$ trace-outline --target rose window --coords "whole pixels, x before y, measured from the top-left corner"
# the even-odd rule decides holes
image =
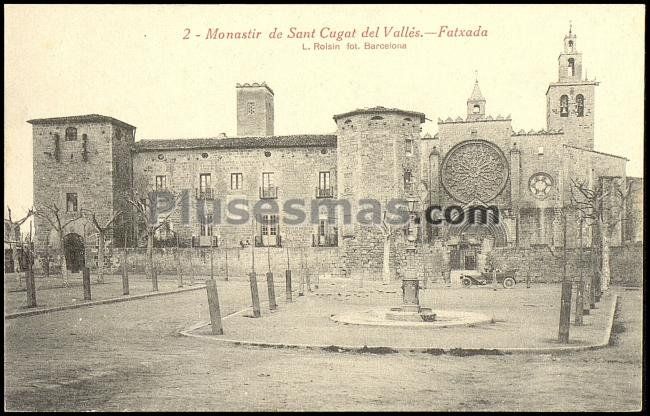
[[[535,197],[539,199],[543,199],[547,197],[551,190],[553,186],[553,180],[549,174],[543,173],[538,173],[531,176],[529,180],[529,190]]]
[[[449,151],[442,164],[441,171],[441,178],[443,187],[452,197],[461,202],[466,203],[478,200],[483,203],[487,203],[495,198],[502,192],[506,185],[509,173],[507,160],[499,148],[494,144],[481,140],[470,140],[458,144]]]

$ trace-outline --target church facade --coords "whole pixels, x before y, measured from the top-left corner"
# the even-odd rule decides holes
[[[55,203],[63,220],[71,219],[85,211],[94,213],[103,222],[118,217],[109,233],[111,248],[143,245],[141,229],[125,198],[135,189],[183,192],[189,202],[186,210],[176,210],[169,218],[170,226],[162,228],[159,241],[173,238],[180,246],[244,248],[249,246],[279,249],[286,247],[306,248],[306,256],[316,251],[329,251],[339,276],[366,273],[377,278],[388,265],[392,276],[405,275],[414,251],[422,259],[444,253],[433,260],[448,269],[480,269],[482,256],[494,247],[576,246],[580,234],[574,211],[568,210],[573,180],[592,186],[615,177],[641,190],[643,179],[626,177],[626,158],[594,150],[595,90],[599,83],[583,77],[581,53],[577,50],[576,35],[568,32],[558,59],[558,79],[547,86],[546,130],[514,132],[510,116],[490,116],[477,80],[467,101],[466,116],[438,120],[438,132],[433,137],[421,134],[426,118],[422,112],[380,107],[359,109],[334,115],[336,134],[274,136],[274,92],[267,84],[237,84],[237,136],[188,139],[135,141],[136,127],[108,116],[90,115],[29,120],[33,127],[34,207]],[[363,200],[375,200],[385,206],[392,200],[406,201],[412,218],[423,218],[426,207],[455,207],[456,214],[477,207],[496,207],[499,219],[486,224],[412,221],[401,227],[357,223],[353,218]],[[281,208],[249,219],[246,224],[230,224],[224,211],[235,200]],[[290,200],[316,201],[317,211],[301,222],[288,224],[282,207]],[[619,226],[613,234],[613,245],[642,240],[642,224]],[[94,244],[86,220],[71,222],[64,231],[67,239]],[[35,217],[37,246],[55,245],[56,235],[51,222]],[[630,210],[642,209],[636,199]]]

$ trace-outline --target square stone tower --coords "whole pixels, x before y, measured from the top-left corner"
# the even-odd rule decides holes
[[[60,211],[60,218],[63,223],[80,216],[84,210],[94,213],[100,223],[104,224],[119,212],[129,212],[129,207],[123,197],[132,185],[132,167],[131,148],[134,142],[135,127],[114,118],[95,114],[86,115],[28,120],[33,127],[33,187],[34,208],[43,210],[45,205],[56,206]],[[35,238],[37,247],[55,243],[56,238],[50,223],[38,215],[35,220]],[[123,246],[125,235],[130,235],[130,228],[125,225],[125,218],[120,216],[106,238],[115,246]],[[93,226],[82,221],[74,221],[65,228],[64,235],[76,234],[84,240],[94,234]],[[96,235],[90,242],[96,242]]]
[[[237,136],[273,136],[274,132],[274,91],[263,82],[260,84],[256,83],[250,84],[236,84],[237,96]]]

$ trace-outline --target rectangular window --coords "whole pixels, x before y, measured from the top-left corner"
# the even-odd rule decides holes
[[[210,188],[211,178],[211,174],[207,173],[202,173],[204,174],[200,174],[200,192],[203,193],[207,192]]]
[[[231,173],[231,190],[241,190],[243,186],[243,174],[241,173]]]
[[[264,189],[270,189],[273,185],[273,173],[271,172],[264,172],[266,173],[262,173],[262,185]]]
[[[544,153],[544,148],[542,147],[538,147],[538,155],[543,155]]]
[[[162,175],[158,175],[155,179],[156,181],[155,187],[156,191],[161,191],[165,189],[166,189],[166,176]]]
[[[406,170],[404,173],[404,190],[408,192],[409,192],[413,191],[412,186],[412,174],[410,170]]]
[[[66,208],[67,212],[77,212],[78,210],[78,203],[77,194],[75,193],[67,193],[66,196]]]
[[[253,102],[248,102],[247,105],[247,114],[250,115],[254,115],[255,113],[255,103]]]
[[[413,139],[406,139],[405,142],[405,154],[408,156],[412,156],[413,154]]]
[[[328,190],[330,187],[330,172],[324,171],[319,173],[319,189],[324,190]]]

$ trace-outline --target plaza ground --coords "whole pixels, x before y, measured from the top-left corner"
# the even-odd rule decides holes
[[[204,341],[179,335],[179,331],[209,318],[205,289],[107,305],[102,305],[5,320],[5,407],[9,410],[211,410],[374,410],[378,411],[425,410],[639,410],[641,405],[642,291],[613,288],[620,296],[620,308],[614,345],[601,350],[558,354],[456,357],[447,355],[435,356],[421,353],[379,354],[344,353],[238,346]],[[530,310],[527,315],[553,320],[559,314],[559,299],[552,303],[559,286],[520,288],[494,292],[487,288],[458,289],[439,286],[424,292],[425,299],[456,299],[459,303],[488,305],[491,296],[511,297],[510,301]],[[250,293],[247,280],[241,278],[218,283],[222,314],[226,316],[250,306]],[[295,302],[295,306],[327,298],[332,289],[322,280],[320,289]],[[366,283],[363,288],[353,287],[340,293],[361,299],[364,292],[370,296],[399,296],[394,293],[368,294],[372,286]],[[224,320],[226,334],[235,332],[234,324],[241,318],[233,317]],[[279,313],[288,312],[281,287],[278,283]],[[260,282],[260,298],[266,300],[265,286]],[[271,323],[268,308],[263,307],[264,319]],[[572,325],[572,334],[578,337],[581,330]],[[133,281],[142,280],[143,290],[150,281],[134,277]],[[106,287],[113,285],[120,294],[121,284],[107,283]],[[506,313],[506,306],[499,306],[497,314]],[[344,306],[346,300],[327,300]],[[546,298],[535,293],[551,293]]]

